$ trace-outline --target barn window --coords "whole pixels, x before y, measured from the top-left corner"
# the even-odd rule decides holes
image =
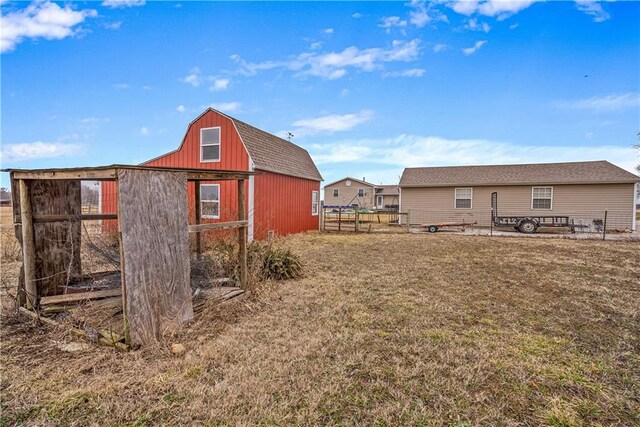
[[[203,218],[218,219],[220,216],[220,208],[219,204],[220,196],[220,184],[201,184],[200,189],[201,217]]]
[[[455,188],[455,209],[472,209],[472,198],[473,188]]]
[[[319,192],[317,191],[312,191],[312,215],[316,216],[317,214],[318,216],[319,204]]]
[[[220,147],[221,127],[212,127],[210,128],[202,128],[200,131],[200,144],[201,162],[220,162]]]
[[[333,189],[333,197],[339,197],[339,189]]]
[[[365,193],[365,192],[364,188],[359,188],[358,191],[358,197],[364,197]]]
[[[541,209],[548,210],[552,209],[553,187],[532,187],[532,209]]]

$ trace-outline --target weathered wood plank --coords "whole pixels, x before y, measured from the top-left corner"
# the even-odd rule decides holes
[[[104,290],[74,293],[63,295],[50,296],[41,298],[40,303],[41,305],[56,304],[68,302],[77,302],[94,299],[121,296],[121,289],[117,289],[108,289]]]
[[[117,219],[117,214],[83,214],[79,215],[61,214],[53,215],[34,215],[33,218],[34,223],[62,222],[71,221],[105,220]]]
[[[201,197],[200,193],[201,189],[199,180],[194,182],[195,198],[195,221],[196,225],[201,224]],[[199,259],[202,252],[201,236],[198,232],[196,235],[196,252]]]
[[[123,263],[124,292],[129,339],[132,345],[137,346],[161,340],[164,334],[181,326],[193,317],[190,283],[188,236],[187,173],[144,170],[123,169],[118,171],[118,201]]]
[[[30,197],[30,187],[28,182],[24,180],[20,180],[18,184],[19,190],[21,225],[22,238],[23,262],[24,286],[26,298],[26,304],[27,308],[31,308],[35,306],[37,302],[38,294],[36,279],[36,255],[32,217],[32,211]]]
[[[207,231],[214,230],[220,230],[225,229],[245,227],[248,225],[248,221],[245,220],[241,221],[234,221],[215,223],[193,224],[188,226],[188,230],[190,233]]]
[[[61,294],[71,275],[81,274],[81,259],[80,255],[81,237],[81,222],[56,222],[54,223],[34,223],[34,236],[36,255],[36,277],[38,286],[39,296],[47,296]],[[30,195],[33,217],[54,215],[81,216],[81,181],[65,180],[54,181],[30,181]]]
[[[239,255],[239,283],[242,290],[247,288],[247,227],[242,227],[238,229]],[[238,188],[238,221],[246,222],[245,203],[245,180],[238,180],[237,184]]]

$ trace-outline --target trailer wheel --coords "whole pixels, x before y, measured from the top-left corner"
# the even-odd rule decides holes
[[[523,233],[527,234],[531,234],[535,233],[537,229],[537,225],[535,221],[528,219],[524,219],[526,220],[521,221],[518,227],[518,230]]]
[[[431,233],[433,233],[437,232],[438,228],[437,226],[433,225],[432,225],[428,227],[428,231]]]

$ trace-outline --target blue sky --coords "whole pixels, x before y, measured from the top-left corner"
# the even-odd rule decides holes
[[[35,168],[138,163],[177,148],[189,122],[209,105],[267,131],[283,136],[290,130],[294,142],[310,151],[327,183],[348,175],[378,183],[395,183],[405,166],[519,163],[606,159],[631,171],[639,158],[631,147],[640,127],[640,2],[580,1],[554,2],[517,1],[359,2],[156,2],[107,0],[102,2],[2,2],[1,113],[2,167]]]

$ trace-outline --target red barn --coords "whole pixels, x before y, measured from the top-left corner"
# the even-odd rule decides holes
[[[226,170],[256,171],[257,175],[250,178],[245,189],[247,199],[249,227],[249,239],[265,239],[269,234],[282,235],[319,229],[319,194],[322,178],[308,152],[299,146],[247,124],[213,109],[209,108],[190,123],[180,146],[173,151],[143,163],[144,166],[199,168]],[[236,219],[237,191],[235,182],[202,182],[200,192],[202,218],[204,222],[232,221]],[[102,212],[116,212],[116,205],[113,183],[104,182],[102,194]],[[195,187],[191,184],[188,190],[190,209],[195,212]]]

